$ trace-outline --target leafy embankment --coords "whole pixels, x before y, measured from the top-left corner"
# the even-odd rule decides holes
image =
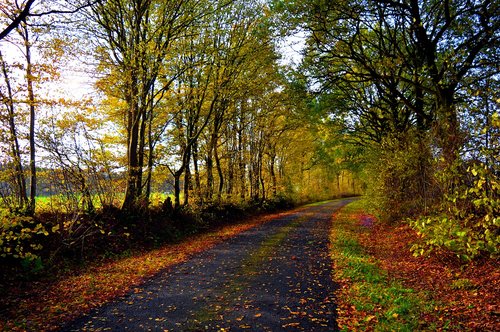
[[[55,330],[63,321],[68,321],[114,298],[123,295],[159,271],[184,261],[192,255],[205,250],[237,234],[275,218],[292,212],[281,213],[252,218],[235,225],[228,225],[217,230],[189,237],[177,244],[168,244],[156,250],[136,252],[127,257],[110,259],[86,267],[81,272],[62,273],[51,281],[47,280],[9,289],[3,289],[2,302],[0,309],[0,331],[23,330]]]
[[[377,331],[396,330],[402,331],[423,330],[484,330],[493,331],[500,323],[500,309],[498,304],[500,272],[498,261],[490,259],[475,260],[465,265],[452,255],[443,254],[430,257],[413,257],[410,250],[411,244],[419,239],[417,234],[407,226],[390,226],[379,222],[374,216],[366,214],[363,201],[357,201],[345,207],[334,216],[332,225],[331,242],[331,252],[334,263],[334,277],[341,285],[337,295],[338,305],[338,323],[342,330],[373,330]]]

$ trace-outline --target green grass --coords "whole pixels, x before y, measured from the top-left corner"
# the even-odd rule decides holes
[[[389,278],[384,270],[380,268],[377,259],[366,252],[358,240],[359,234],[370,231],[366,227],[360,226],[358,218],[366,209],[366,203],[362,200],[351,203],[342,209],[333,221],[331,237],[331,253],[335,266],[335,279],[340,280],[347,280],[348,287],[340,296],[340,300],[346,303],[347,307],[354,306],[359,317],[347,317],[342,325],[342,311],[340,312],[339,323],[345,331],[353,329],[360,330],[372,329],[376,331],[412,331],[421,329],[420,317],[422,313],[432,311],[433,304],[429,302],[424,294],[405,287],[397,281]]]
[[[334,200],[324,200],[326,201],[321,201],[308,204],[307,204],[304,206],[310,207],[315,206],[319,206],[332,201]]]
[[[62,195],[54,195],[50,196],[36,196],[36,212],[59,211],[66,211],[67,207],[71,207],[70,200],[66,196]],[[161,206],[165,199],[169,196],[171,197],[172,201],[174,201],[174,195],[172,194],[168,195],[164,193],[159,192],[155,192],[150,194],[150,206]],[[114,193],[114,198],[115,204],[121,204],[124,198],[124,193]],[[95,208],[98,209],[102,207],[98,196],[93,194],[92,198],[92,202]],[[182,202],[183,199],[183,194],[181,192],[180,198]],[[73,199],[78,199],[80,198],[77,194]]]
[[[336,198],[338,199],[333,199],[320,201],[311,203],[305,205],[303,206],[310,207],[323,205],[327,203],[337,201],[341,201],[345,199],[346,198]]]

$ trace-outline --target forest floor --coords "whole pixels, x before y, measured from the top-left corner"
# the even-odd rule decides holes
[[[414,257],[410,250],[411,244],[418,240],[417,233],[406,225],[389,225],[379,222],[374,216],[365,214],[361,200],[341,210],[334,216],[332,230],[332,255],[334,262],[334,273],[341,286],[337,297],[339,326],[345,330],[369,330],[478,331],[500,331],[500,261],[489,258],[485,258],[466,263],[449,253],[443,253],[430,257]]]
[[[51,283],[36,283],[6,295],[8,311],[1,313],[0,330],[26,330],[30,331],[55,330],[149,330],[192,331],[207,330],[222,331],[249,330],[272,331],[281,330],[336,331],[334,294],[336,285],[331,277],[331,262],[328,248],[331,217],[336,210],[353,199],[345,199],[306,206],[292,211],[250,219],[242,223],[190,238],[178,244],[169,245],[154,251],[135,254],[131,256],[107,261],[97,266],[86,268],[78,273],[62,276]]]

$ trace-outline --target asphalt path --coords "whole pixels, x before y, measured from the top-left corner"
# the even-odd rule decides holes
[[[331,277],[332,264],[328,252],[329,230],[333,213],[352,199],[343,199],[309,206],[245,232],[155,276],[125,296],[103,306],[63,327],[61,331],[337,331],[334,293],[336,286]]]

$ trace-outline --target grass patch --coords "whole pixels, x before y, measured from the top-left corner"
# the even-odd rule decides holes
[[[406,288],[399,282],[390,278],[385,270],[381,268],[377,259],[366,251],[359,240],[360,235],[369,231],[369,226],[362,223],[366,218],[366,201],[358,200],[341,209],[333,218],[331,237],[331,255],[334,262],[334,278],[342,284],[338,294],[338,320],[339,326],[343,331],[360,330],[389,331],[411,331],[423,329],[421,317],[427,313],[432,312],[434,305],[429,303],[425,293]]]
[[[319,206],[325,204],[332,201],[333,200],[324,200],[326,201],[322,201],[311,203],[305,205],[303,206],[308,207]]]

